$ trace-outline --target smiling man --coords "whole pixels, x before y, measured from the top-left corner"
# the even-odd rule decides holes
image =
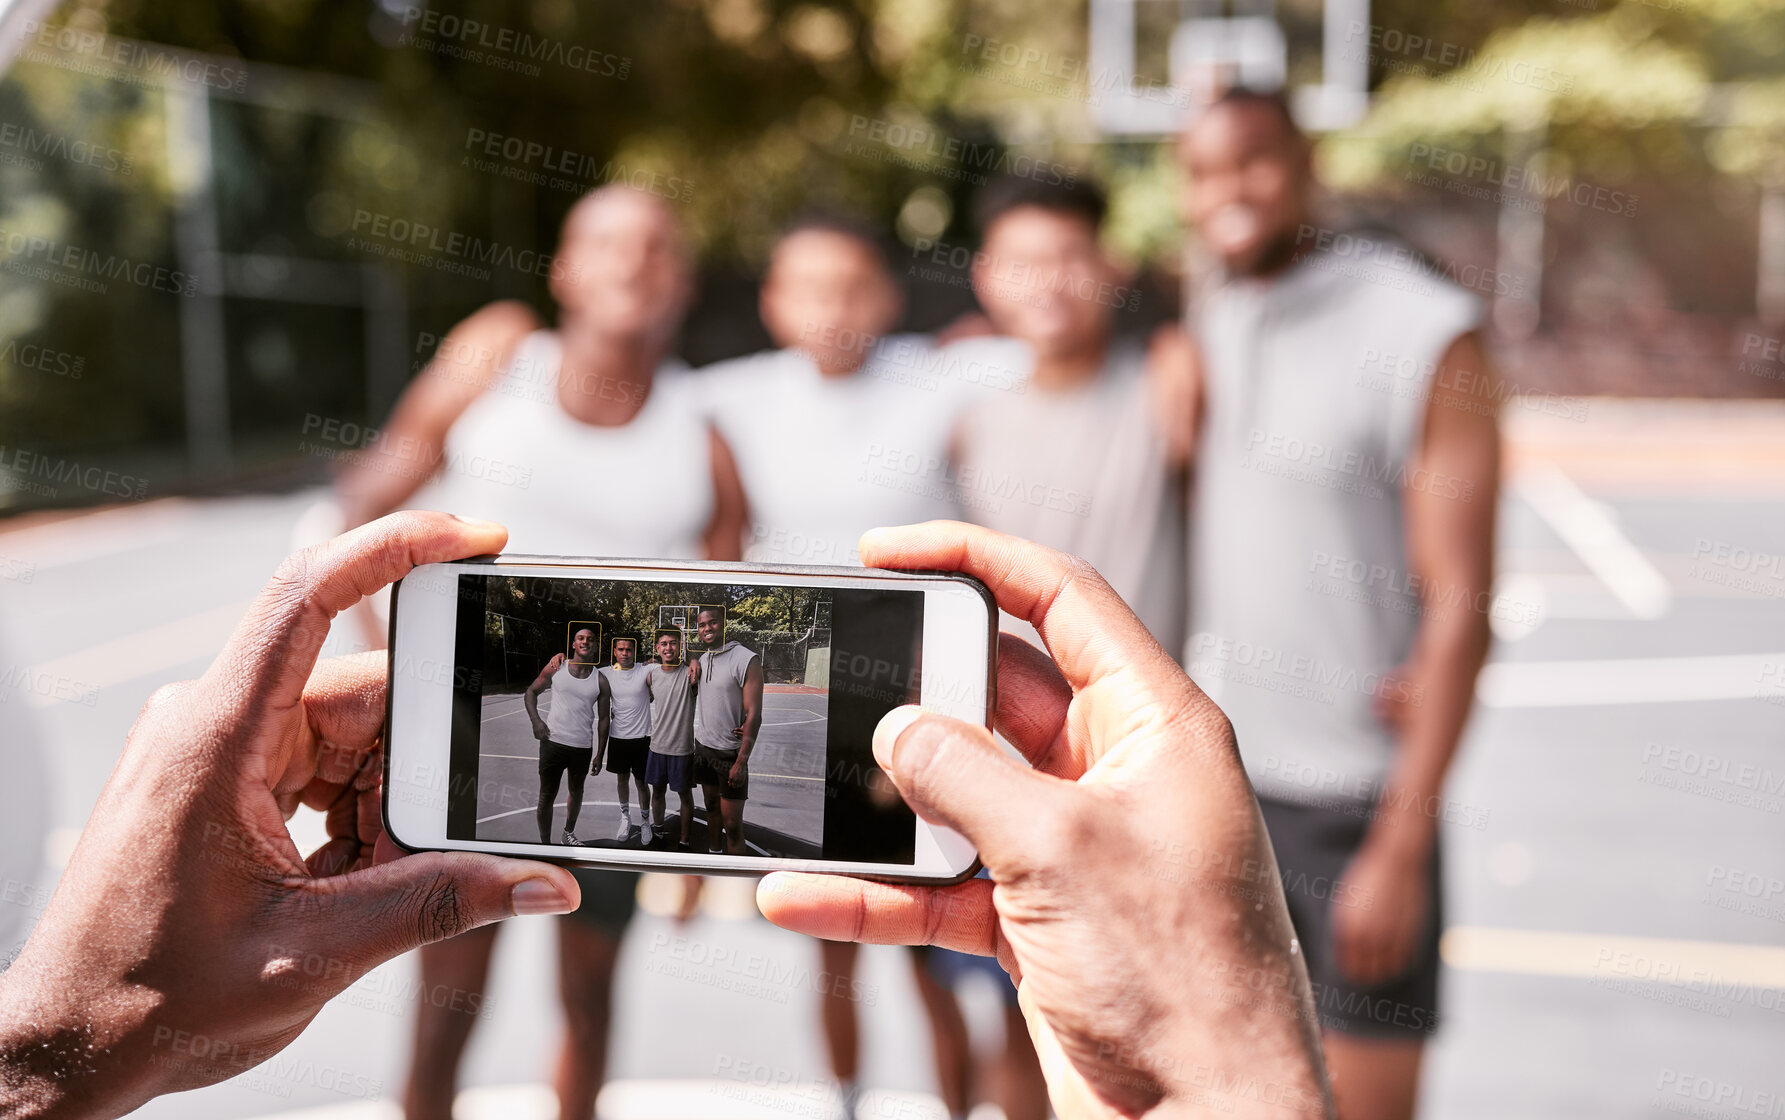
[[[1184,415],[1194,456],[1187,669],[1230,716],[1285,878],[1286,895],[1313,980],[1340,1112],[1346,1120],[1399,1120],[1414,1114],[1423,1044],[1436,1025],[1441,911],[1437,825],[1444,778],[1457,748],[1489,643],[1488,614],[1465,605],[1490,600],[1499,451],[1496,386],[1478,334],[1480,302],[1394,238],[1321,228],[1309,145],[1280,98],[1236,90],[1207,108],[1179,140],[1186,214],[1221,267],[1182,335],[1155,355],[1192,389]]]
[[[690,677],[697,686],[697,716],[694,778],[702,787],[707,812],[710,850],[736,855],[747,855],[743,830],[743,812],[748,793],[748,760],[761,727],[764,678],[760,657],[741,643],[724,640],[725,615],[722,607],[705,607],[698,613],[695,626],[703,651],[690,667]]]

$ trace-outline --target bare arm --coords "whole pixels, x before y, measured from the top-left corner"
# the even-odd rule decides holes
[[[600,772],[608,740],[610,719],[611,692],[606,676],[600,676],[596,703],[597,725],[597,747],[590,773],[594,775]]]
[[[740,560],[743,555],[743,544],[748,518],[747,503],[734,457],[729,447],[714,427],[709,427],[709,440],[715,502],[713,516],[702,537],[708,560]]]
[[[556,654],[547,664],[535,680],[524,692],[524,705],[537,739],[543,740],[548,737],[548,732],[544,723],[537,710],[537,697],[548,686],[553,675],[563,663],[564,654]]]
[[[448,431],[467,408],[494,383],[518,342],[541,324],[530,308],[517,301],[503,301],[481,309],[458,325],[444,339],[430,363],[405,391],[377,439],[357,455],[336,479],[337,498],[348,526],[355,526],[403,507],[439,467]]]
[[[1345,874],[1346,890],[1371,901],[1368,907],[1337,907],[1334,917],[1334,957],[1343,971],[1365,984],[1386,979],[1405,966],[1432,905],[1426,875],[1443,810],[1439,798],[1470,710],[1476,677],[1487,655],[1491,637],[1487,610],[1492,595],[1494,534],[1500,452],[1496,410],[1498,390],[1477,338],[1469,334],[1453,343],[1442,359],[1428,406],[1421,445],[1408,472],[1404,496],[1408,559],[1419,586],[1424,610],[1403,675],[1409,696],[1391,706],[1399,746],[1365,841]]]
[[[1491,601],[1500,455],[1497,384],[1478,339],[1472,333],[1457,340],[1446,353],[1430,400],[1416,469],[1409,473],[1405,498],[1407,551],[1413,572],[1420,580],[1423,612],[1409,665],[1418,702],[1408,708],[1401,727],[1400,749],[1382,801],[1389,810],[1380,814],[1374,830],[1428,852],[1437,818],[1419,808],[1440,792],[1470,710],[1476,678],[1487,656],[1491,638],[1487,606]]]
[[[1145,367],[1157,412],[1160,433],[1166,444],[1168,463],[1175,468],[1186,468],[1193,459],[1203,411],[1204,375],[1201,353],[1194,339],[1180,324],[1172,323],[1157,328],[1150,339]]]
[[[745,721],[739,730],[741,735],[739,755],[739,763],[745,762],[752,750],[762,723],[762,706],[764,679],[760,658],[751,661],[746,673],[742,695]]]

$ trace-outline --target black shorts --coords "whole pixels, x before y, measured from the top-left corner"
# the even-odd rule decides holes
[[[614,774],[631,773],[642,783],[645,779],[649,737],[625,738],[610,736],[607,742],[606,771]]]
[[[1322,1028],[1342,1034],[1388,1040],[1421,1040],[1435,1032],[1438,1022],[1437,998],[1442,907],[1441,861],[1435,847],[1428,872],[1430,906],[1411,959],[1401,974],[1376,985],[1360,986],[1341,973],[1334,962],[1332,913],[1335,905],[1367,905],[1367,900],[1343,899],[1337,889],[1372,820],[1368,805],[1340,808],[1298,804],[1258,798],[1282,878],[1286,900],[1312,983],[1313,1000]]]
[[[579,867],[570,869],[581,887],[582,897],[580,907],[564,916],[619,941],[636,909],[639,874],[634,872]]]
[[[738,753],[715,751],[697,742],[694,749],[694,782],[704,787],[718,785],[722,799],[733,800],[747,800],[748,772],[735,785],[730,782],[730,772],[738,757]]]
[[[573,782],[579,782],[588,774],[593,762],[593,748],[575,748],[547,739],[540,742],[538,772],[543,786],[555,786],[567,770]]]

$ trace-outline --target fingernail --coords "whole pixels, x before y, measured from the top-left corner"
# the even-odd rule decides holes
[[[568,912],[573,908],[571,901],[549,880],[535,878],[523,881],[514,887],[510,902],[515,915],[547,914],[560,914]]]
[[[895,742],[907,728],[925,713],[918,705],[903,705],[888,712],[878,723],[872,738],[872,750],[878,764],[884,769],[890,768]]]
[[[456,514],[450,514],[454,519],[472,528],[482,530],[500,530],[505,528],[498,523],[484,519],[467,517]]]

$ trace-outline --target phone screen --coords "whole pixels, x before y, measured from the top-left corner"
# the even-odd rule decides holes
[[[451,839],[911,865],[915,858],[916,819],[877,766],[870,751],[873,728],[885,713],[920,696],[924,597],[923,591],[540,576],[460,574],[458,584],[447,834]]]

